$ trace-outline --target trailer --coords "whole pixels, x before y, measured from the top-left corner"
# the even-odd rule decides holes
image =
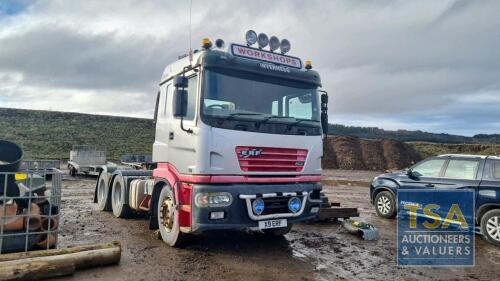
[[[121,165],[129,166],[133,168],[138,170],[141,169],[151,169],[154,167],[154,163],[152,161],[152,157],[151,155],[141,154],[126,154],[121,157]]]
[[[81,145],[76,145],[71,148],[70,154],[70,159],[67,164],[68,171],[71,176],[74,176],[81,173],[88,175],[89,174],[98,175],[103,165],[107,165],[106,152],[106,148],[101,146]]]
[[[181,246],[188,236],[214,230],[237,229],[250,229],[270,235],[284,235],[297,223],[315,218],[321,206],[321,160],[323,153],[323,138],[328,130],[327,93],[321,90],[321,82],[318,72],[312,69],[312,63],[287,54],[291,42],[249,30],[246,35],[246,44],[231,44],[226,48],[223,39],[215,40],[215,47],[208,38],[203,39],[201,50],[194,50],[166,67],[159,83],[154,118],[155,126],[155,139],[152,145],[152,168],[139,170],[111,165],[101,165],[96,185],[94,201],[102,211],[112,211],[117,218],[126,218],[133,212],[146,212],[149,216],[151,229],[158,230],[160,237],[170,246]]]

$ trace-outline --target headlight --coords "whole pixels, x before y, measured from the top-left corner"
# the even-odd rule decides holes
[[[289,210],[293,212],[294,213],[298,213],[296,212],[300,211],[302,204],[301,200],[297,197],[293,197],[289,199],[288,204]]]
[[[255,214],[258,215],[262,214],[265,208],[263,199],[259,198],[258,198],[254,200],[252,204],[252,207]]]
[[[230,193],[226,192],[217,192],[215,193],[198,193],[195,197],[195,203],[197,207],[226,207],[232,204],[232,197]]]

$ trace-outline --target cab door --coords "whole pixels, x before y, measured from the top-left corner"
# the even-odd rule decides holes
[[[160,91],[158,92],[157,105],[156,103],[155,116],[156,123],[155,130],[155,140],[153,146],[153,162],[167,162],[168,156],[169,135],[171,123],[171,112],[169,109],[169,100],[171,97],[173,90],[172,82],[170,81],[160,87]]]

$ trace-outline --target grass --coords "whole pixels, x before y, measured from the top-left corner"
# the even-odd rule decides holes
[[[457,154],[485,155],[500,155],[500,145],[490,144],[445,144],[422,142],[409,142],[409,144],[414,147],[417,152],[424,158],[437,155],[444,154],[448,154],[452,153]]]
[[[0,138],[15,142],[21,146],[25,153],[25,159],[68,159],[70,150],[73,145],[93,145],[106,146],[108,159],[113,160],[120,159],[123,154],[131,153],[136,154],[151,154],[154,137],[154,127],[152,119],[145,119],[71,113],[31,110],[24,110],[0,108]]]

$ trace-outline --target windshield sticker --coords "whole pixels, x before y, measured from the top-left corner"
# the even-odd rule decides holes
[[[299,58],[287,56],[275,53],[243,46],[235,44],[232,44],[231,49],[233,55],[246,58],[274,63],[300,69],[302,68],[302,63]]]

